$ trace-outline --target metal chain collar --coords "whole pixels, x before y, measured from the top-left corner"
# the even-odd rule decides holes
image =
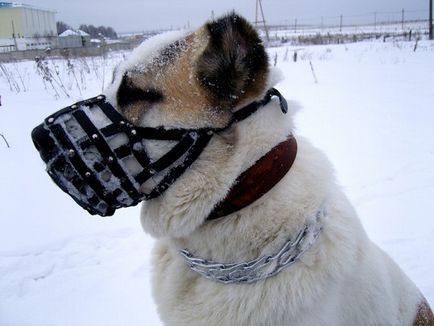
[[[207,278],[220,283],[229,284],[248,284],[267,279],[279,273],[280,271],[296,262],[305,252],[311,248],[319,236],[323,228],[321,219],[325,216],[325,209],[321,208],[316,213],[312,222],[305,225],[298,233],[294,239],[289,239],[277,253],[263,256],[253,260],[239,263],[220,263],[200,258],[195,257],[186,249],[180,251],[180,253],[192,270]]]

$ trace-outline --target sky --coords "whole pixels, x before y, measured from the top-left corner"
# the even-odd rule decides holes
[[[111,26],[118,32],[137,32],[145,30],[198,27],[211,17],[213,11],[215,17],[234,9],[251,21],[255,21],[255,8],[256,0],[222,0],[216,1],[194,0],[97,0],[93,1],[85,0],[23,0],[23,3],[55,10],[57,19],[65,22],[75,28],[82,24],[87,24]],[[293,24],[297,18],[299,24],[320,24],[322,16],[324,24],[333,24],[337,23],[341,14],[344,16],[344,23],[356,23],[360,21],[369,22],[374,20],[374,12],[377,12],[378,19],[389,20],[393,19],[397,20],[401,18],[400,10],[405,9],[407,18],[419,18],[428,16],[428,0],[287,0],[262,0],[264,13],[267,23]]]

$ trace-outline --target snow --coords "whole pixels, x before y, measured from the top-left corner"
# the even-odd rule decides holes
[[[76,31],[77,34],[81,36],[89,36],[91,35],[87,33],[79,29],[79,30]]]
[[[67,30],[60,34],[59,37],[76,36],[89,36],[89,34],[81,30],[75,30],[67,29]]]
[[[138,207],[118,210],[113,218],[92,217],[52,183],[30,139],[30,131],[50,114],[81,99],[96,96],[107,83],[112,68],[124,60],[124,53],[113,53],[107,58],[70,59],[75,70],[68,69],[65,60],[54,60],[48,67],[56,67],[71,98],[66,98],[38,75],[33,61],[3,64],[15,78],[16,85],[10,85],[0,73],[0,131],[9,141],[11,148],[7,148],[0,136],[0,144],[0,325],[48,326],[53,325],[160,325],[150,291],[150,251],[154,241],[141,231]],[[327,154],[335,166],[337,178],[355,206],[370,237],[391,255],[420,288],[430,302],[434,305],[434,174],[434,42],[420,41],[414,53],[414,42],[366,42],[354,44],[302,47],[284,47],[269,49],[270,57],[283,72],[286,79],[276,86],[288,100],[298,100],[303,107],[296,117],[297,133],[307,137]],[[298,62],[292,62],[294,49],[298,51]],[[310,61],[314,69],[318,83],[313,78]]]

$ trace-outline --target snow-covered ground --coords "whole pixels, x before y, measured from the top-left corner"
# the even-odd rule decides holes
[[[3,65],[26,92],[15,93],[0,71],[0,131],[10,143],[10,148],[0,139],[0,326],[105,325],[160,325],[150,290],[150,250],[154,241],[141,231],[138,207],[119,210],[113,218],[91,217],[51,182],[30,139],[30,131],[49,114],[78,99],[97,95],[110,78],[109,71],[124,55],[115,52],[105,59],[71,60],[74,68],[59,60],[54,63],[70,98],[66,98],[60,85],[54,84],[60,98],[54,99],[56,93],[50,83],[46,83],[47,91],[32,62]],[[390,254],[422,290],[433,306],[434,299],[434,42],[421,41],[414,53],[414,43],[394,43],[368,42],[355,44],[298,48],[298,62],[292,62],[293,47],[270,48],[270,56],[284,72],[286,78],[277,88],[289,99],[298,101],[304,108],[296,116],[297,133],[310,138],[313,143],[325,151],[335,166],[337,177],[358,211],[370,237]],[[79,87],[82,76],[86,81],[86,87]],[[312,66],[318,82],[313,79]]]

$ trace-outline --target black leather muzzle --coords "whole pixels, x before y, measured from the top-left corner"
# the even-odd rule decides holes
[[[286,101],[276,89],[270,89],[262,101],[254,102],[234,113],[233,118],[227,127],[222,129],[167,129],[163,127],[153,128],[136,127],[130,123],[108,102],[103,95],[76,103],[53,114],[33,130],[32,139],[42,159],[46,164],[48,173],[56,184],[92,215],[112,216],[117,208],[133,206],[144,200],[148,200],[157,197],[170,187],[199,156],[210,140],[215,132],[221,131],[249,116],[260,107],[268,103],[272,96],[279,96],[281,108],[286,114],[287,108]],[[175,143],[170,150],[157,160],[151,161],[144,144],[147,140],[168,141]],[[152,181],[158,175],[150,192],[142,192],[142,185],[149,180]]]

